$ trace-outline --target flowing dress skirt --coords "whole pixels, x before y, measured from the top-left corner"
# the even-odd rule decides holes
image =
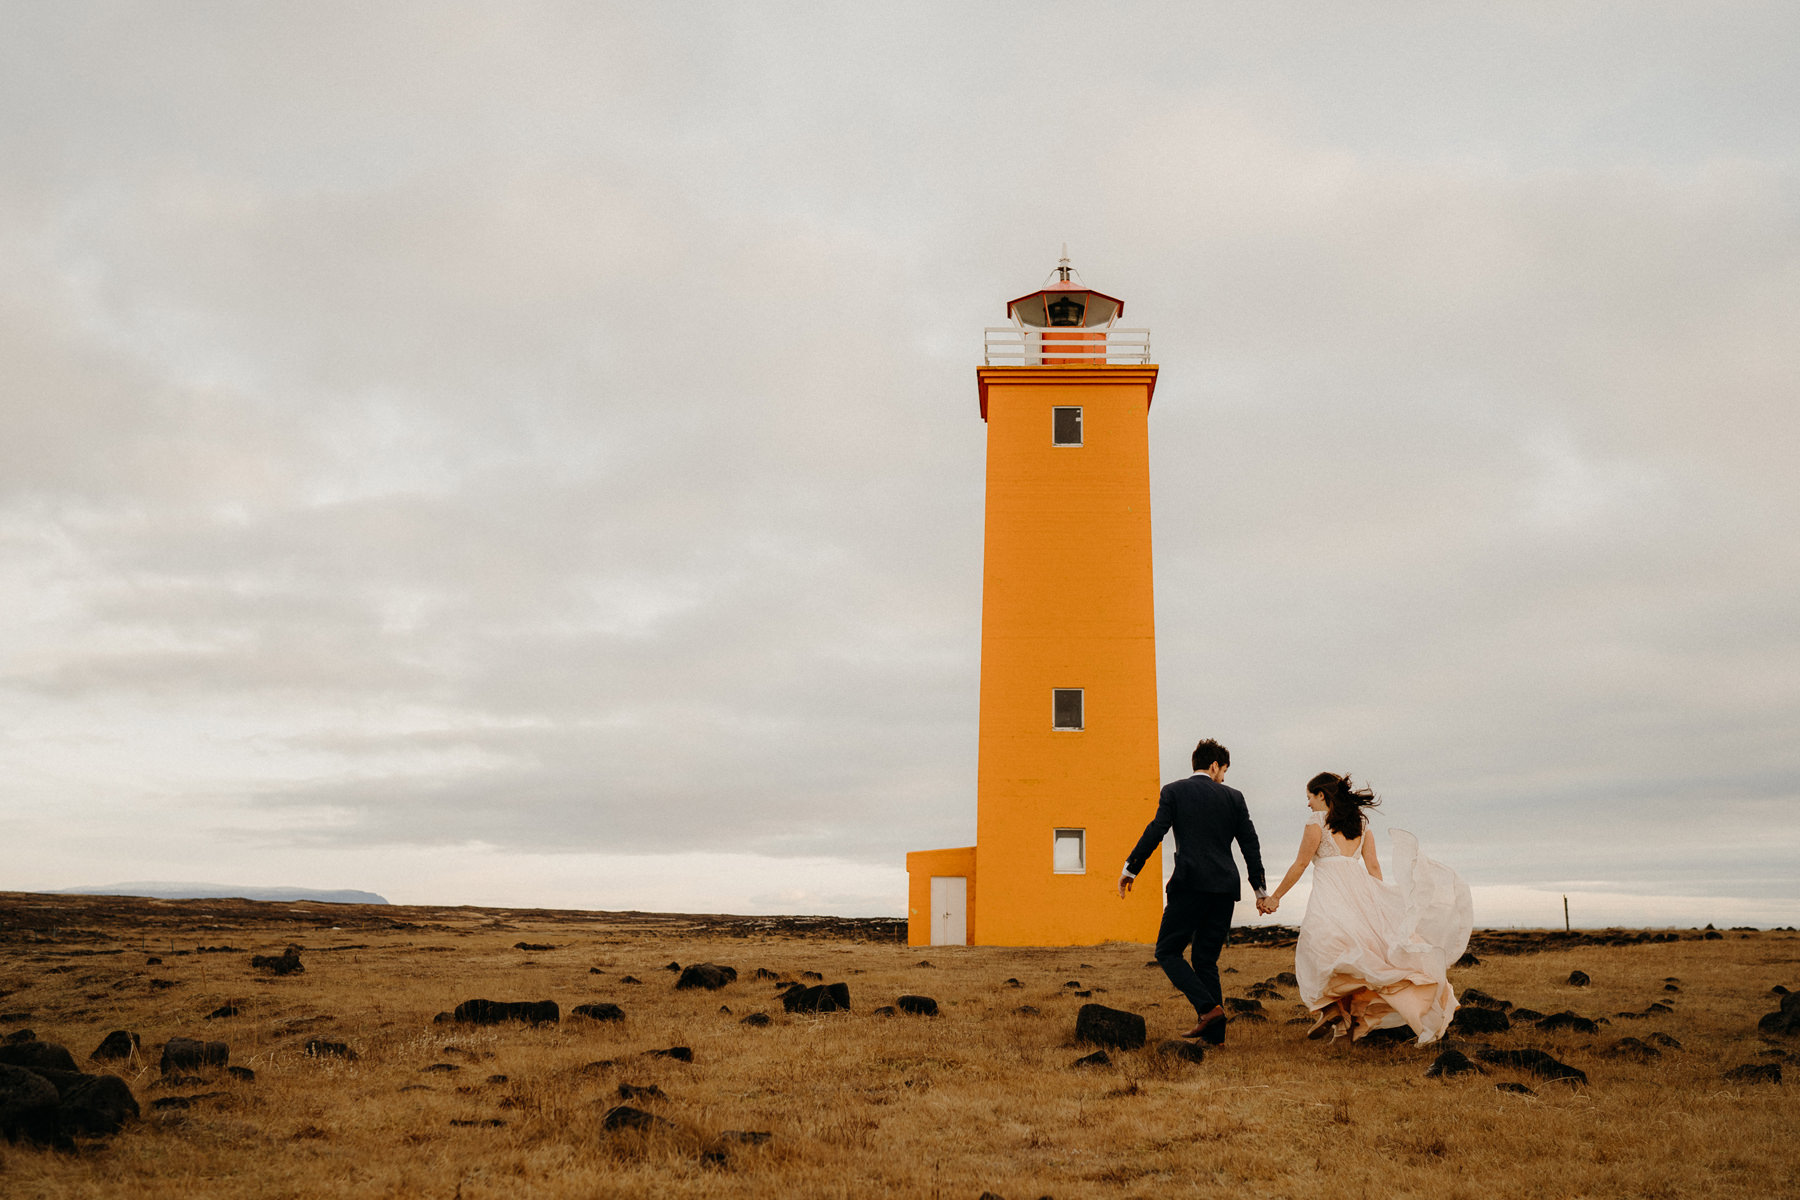
[[[1303,1003],[1318,1013],[1336,1004],[1349,1014],[1352,1034],[1357,1038],[1374,1029],[1410,1025],[1423,1045],[1442,1037],[1458,1005],[1446,971],[1466,951],[1473,919],[1470,891],[1453,869],[1421,855],[1414,836],[1398,828],[1391,831],[1394,849],[1387,883],[1368,874],[1359,857],[1320,857],[1314,861],[1312,890],[1297,942],[1295,970]]]

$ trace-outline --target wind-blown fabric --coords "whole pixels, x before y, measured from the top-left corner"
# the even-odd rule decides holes
[[[1458,1005],[1446,971],[1466,950],[1473,924],[1472,900],[1468,887],[1452,868],[1420,854],[1417,839],[1405,830],[1393,829],[1387,882],[1369,875],[1359,853],[1342,854],[1325,828],[1312,862],[1313,884],[1296,949],[1295,971],[1302,1001],[1316,1013],[1338,1004],[1350,1015],[1353,1037],[1376,1029],[1410,1024],[1424,1045],[1442,1037]],[[1323,826],[1322,814],[1314,813],[1312,821]]]

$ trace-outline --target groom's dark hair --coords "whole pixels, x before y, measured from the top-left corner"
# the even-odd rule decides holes
[[[1230,755],[1229,750],[1211,738],[1201,740],[1194,749],[1191,762],[1195,771],[1204,771],[1216,764],[1230,767]]]

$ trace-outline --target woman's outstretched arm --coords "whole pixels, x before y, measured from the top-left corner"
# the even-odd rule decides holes
[[[1269,897],[1270,901],[1277,903],[1298,881],[1304,873],[1320,842],[1322,831],[1319,825],[1309,824],[1304,828],[1298,852],[1294,861],[1281,882]]]
[[[1373,835],[1366,828],[1362,842],[1361,855],[1368,873],[1377,880],[1383,879]]]

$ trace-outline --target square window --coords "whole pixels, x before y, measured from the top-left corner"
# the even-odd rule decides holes
[[[1053,843],[1053,872],[1061,874],[1085,874],[1085,830],[1077,828],[1059,828],[1054,830]]]
[[[1082,433],[1082,409],[1078,407],[1054,407],[1053,412],[1053,444],[1059,446],[1079,446],[1083,444]]]
[[[1078,731],[1084,728],[1083,689],[1053,689],[1053,729],[1070,730]]]

